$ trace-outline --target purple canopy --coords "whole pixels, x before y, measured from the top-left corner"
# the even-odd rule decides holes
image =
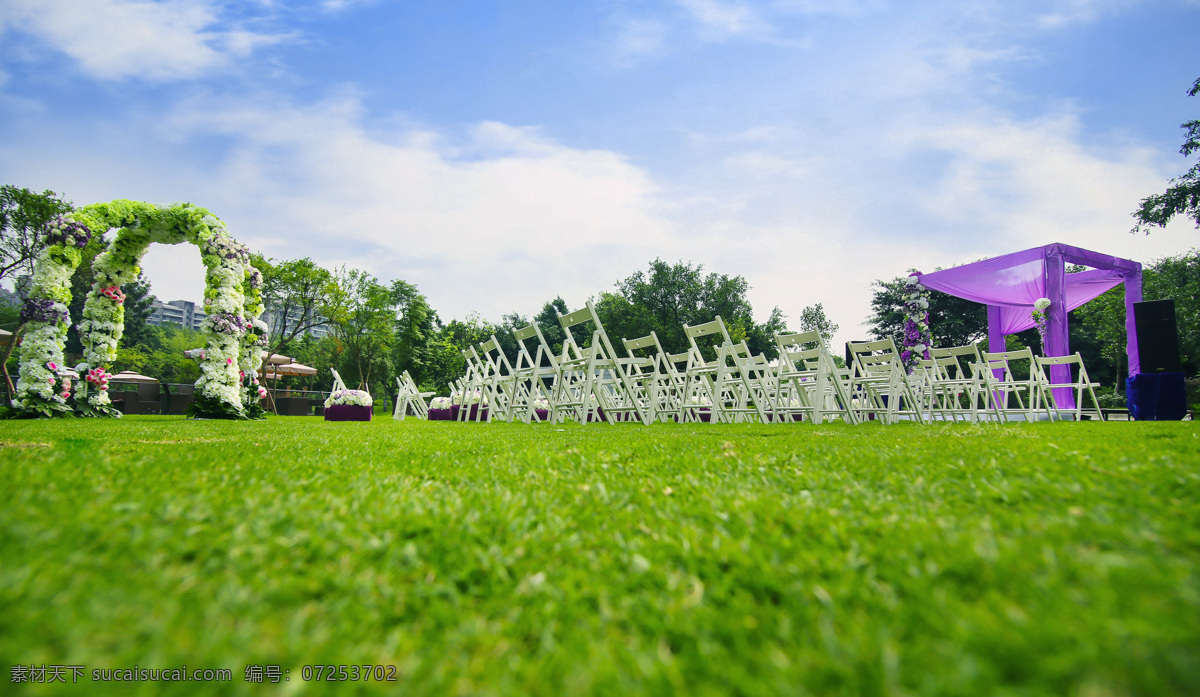
[[[1130,377],[1140,372],[1133,304],[1142,300],[1142,267],[1139,263],[1059,243],[1055,243],[919,276],[920,282],[929,288],[988,305],[989,349],[993,352],[1004,351],[1004,336],[1035,327],[1031,314],[1035,300],[1045,297],[1052,301],[1047,313],[1044,353],[1048,356],[1069,355],[1067,313],[1123,282],[1125,286],[1127,349]],[[1052,366],[1050,379],[1055,383],[1070,382],[1069,366]],[[1065,274],[1066,263],[1088,266],[1094,270]],[[1055,391],[1061,403],[1070,390]]]

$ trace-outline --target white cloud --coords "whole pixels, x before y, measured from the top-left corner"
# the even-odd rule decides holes
[[[618,66],[628,67],[645,58],[660,54],[666,46],[666,25],[659,21],[644,19],[634,19],[625,21],[609,49],[609,59]]]
[[[328,267],[348,263],[386,279],[401,278],[418,284],[447,319],[476,309],[492,319],[509,311],[536,312],[542,302],[561,292],[573,306],[639,267],[665,247],[672,225],[658,210],[656,187],[647,174],[610,151],[569,149],[533,130],[487,121],[456,137],[410,128],[368,132],[360,123],[361,105],[351,97],[308,107],[268,107],[210,98],[190,102],[163,125],[180,137],[223,135],[235,143],[219,167],[188,179],[197,187],[191,198],[226,220],[236,237],[279,259],[309,256]]]
[[[220,4],[209,0],[165,0],[161,2],[137,0],[8,0],[6,30],[28,32],[76,60],[85,72],[103,79],[139,78],[157,81],[188,79],[228,67],[234,58],[244,57],[258,47],[285,40],[288,36],[257,33],[240,28],[225,29]]]
[[[742,36],[754,37],[767,35],[772,31],[772,27],[751,4],[739,1],[713,0],[677,0],[679,4],[698,22],[703,26],[706,34],[717,40]]]

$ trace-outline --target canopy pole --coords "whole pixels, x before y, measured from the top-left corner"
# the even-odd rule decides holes
[[[1057,249],[1050,249],[1044,258],[1044,286],[1051,304],[1047,313],[1043,355],[1047,357],[1056,357],[1069,355],[1068,317],[1066,297],[1065,262],[1063,253]],[[1070,366],[1050,366],[1050,383],[1055,384],[1071,383]],[[1074,409],[1074,394],[1070,388],[1054,388],[1055,404]]]
[[[992,353],[999,353],[1006,351],[1006,340],[1002,328],[1001,307],[996,305],[987,305],[988,329],[988,351]],[[1007,394],[996,390],[992,395],[993,402],[998,405],[1002,397],[1005,401],[1005,409],[1007,404]],[[992,369],[993,377],[999,380],[1004,380],[1003,369]]]
[[[1140,373],[1140,363],[1134,304],[1143,301],[1143,280],[1141,263],[1137,263],[1136,270],[1130,273],[1125,279],[1125,296],[1127,347],[1128,369],[1128,376],[1132,377]]]

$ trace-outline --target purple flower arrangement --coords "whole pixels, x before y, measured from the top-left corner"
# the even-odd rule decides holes
[[[69,318],[67,310],[51,299],[41,299],[31,298],[26,300],[20,312],[20,319],[21,323],[38,322],[54,323],[59,322],[67,322]]]
[[[244,263],[248,263],[249,257],[249,252],[248,248],[238,243],[227,235],[215,234],[209,241],[200,243],[202,255],[210,255],[229,260],[239,259]]]
[[[62,216],[56,216],[48,225],[43,239],[47,245],[58,245],[81,248],[86,247],[92,236],[90,229],[83,224]]]
[[[205,321],[209,324],[210,328],[216,333],[237,336],[243,334],[247,329],[247,324],[240,315],[232,313],[215,313],[208,316]]]
[[[919,360],[931,358],[930,351],[932,340],[929,322],[929,310],[928,289],[920,283],[920,272],[912,272],[908,278],[903,289],[905,324],[903,346],[900,357],[908,372],[912,372]]]

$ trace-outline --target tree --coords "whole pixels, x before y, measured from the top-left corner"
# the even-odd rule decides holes
[[[930,328],[935,346],[961,346],[977,342],[987,336],[987,311],[985,305],[936,291],[930,291]],[[903,291],[907,276],[900,276],[887,281],[877,280],[872,284],[873,294],[871,305],[872,314],[865,323],[874,339],[894,338],[899,348],[904,334]]]
[[[386,371],[395,337],[395,310],[398,300],[390,288],[381,284],[372,275],[357,269],[346,270],[343,266],[334,276],[334,285],[330,301],[322,312],[329,320],[343,351],[343,365],[352,381],[356,378],[359,389],[367,388],[377,373]]]
[[[546,302],[539,313],[535,316],[533,321],[537,324],[550,349],[557,355],[561,354],[562,345],[565,339],[565,334],[557,318],[558,314],[565,314],[569,312],[567,304],[561,297],[558,296],[552,300]]]
[[[94,258],[106,249],[109,241],[105,232],[94,234],[82,251],[82,260],[73,273],[71,280],[71,301],[68,306],[71,324],[69,328],[64,353],[82,359],[83,347],[78,331],[79,324],[82,320],[85,301],[95,282],[93,268]]]
[[[121,286],[122,291],[125,295],[124,308],[124,327],[121,341],[123,345],[130,347],[145,344],[149,337],[149,325],[147,320],[152,313],[154,297],[150,293],[151,288],[149,282],[141,273],[134,282]]]
[[[806,306],[801,313],[801,332],[819,331],[827,349],[833,335],[841,328],[826,317],[822,303],[818,303],[813,306]]]
[[[72,204],[59,198],[55,192],[47,190],[39,195],[27,189],[4,184],[0,188],[0,281],[6,276],[23,275],[32,275],[35,260],[44,246],[39,233],[54,216],[67,213],[73,210]]]
[[[263,275],[263,302],[269,317],[270,334],[272,345],[268,353],[284,353],[298,337],[308,334],[311,330],[328,325],[330,321],[324,310],[331,302],[335,290],[334,279],[329,271],[319,266],[309,258],[277,262],[255,254],[251,262]]]
[[[776,307],[767,322],[761,325],[754,323],[752,307],[746,296],[751,287],[743,277],[712,272],[705,275],[703,266],[680,261],[672,265],[658,258],[651,262],[647,272],[637,271],[616,284],[616,293],[603,293],[595,307],[611,338],[634,338],[656,332],[666,352],[683,353],[690,345],[683,329],[684,324],[695,325],[711,321],[717,316],[721,317],[735,342],[745,340],[752,351],[774,359],[777,353],[772,333],[785,329],[783,313]]]
[[[392,357],[393,366],[397,375],[407,370],[414,381],[420,386],[426,378],[426,370],[428,362],[428,345],[430,340],[434,338],[437,314],[429,305],[425,296],[418,291],[416,286],[401,280],[395,280],[390,288],[396,307],[395,339]]]
[[[1174,299],[1178,333],[1184,371],[1189,376],[1195,375],[1200,366],[1200,249],[1185,254],[1161,259],[1146,265],[1143,270],[1143,300]],[[1084,352],[1084,358],[1090,375],[1097,377],[1112,375],[1114,384],[1120,387],[1127,371],[1126,358],[1126,320],[1124,287],[1118,286],[1073,311],[1070,322],[1077,318],[1084,331],[1097,345],[1100,358],[1108,363],[1103,373],[1093,369],[1093,359]],[[1077,346],[1076,334],[1071,332],[1071,350],[1087,350]]]
[[[1183,175],[1170,181],[1170,185],[1164,193],[1152,195],[1142,200],[1140,206],[1132,215],[1137,222],[1131,232],[1142,232],[1149,234],[1151,227],[1162,228],[1173,218],[1179,214],[1196,221],[1196,227],[1200,229],[1200,160]],[[1180,152],[1186,157],[1196,152],[1200,152],[1200,120],[1190,120],[1179,126],[1186,130],[1185,140]],[[1199,77],[1188,92],[1191,97],[1200,94],[1200,79]]]

